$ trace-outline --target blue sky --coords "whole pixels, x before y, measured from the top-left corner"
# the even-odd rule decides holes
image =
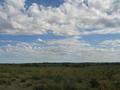
[[[48,7],[49,6],[57,7],[61,4],[64,3],[64,0],[26,0],[25,2],[27,6],[33,5],[31,4],[33,3],[37,3],[41,5],[43,5]],[[0,3],[2,3],[6,0],[0,0]]]
[[[33,4],[31,3],[37,3],[46,7],[52,6],[53,7],[58,7],[65,1],[63,0],[26,0],[26,6],[29,6]]]
[[[120,4],[118,0],[105,0],[107,1],[101,0],[102,1],[94,0],[64,0],[10,0],[0,0],[0,56],[0,63],[14,63],[47,62],[119,62],[120,54],[120,17],[119,19],[120,13]],[[109,11],[112,14],[108,14]]]

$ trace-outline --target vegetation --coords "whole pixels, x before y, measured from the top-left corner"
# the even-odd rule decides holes
[[[48,64],[50,63],[45,63],[41,64],[1,64],[0,67],[0,90],[120,90],[120,64],[118,63],[106,63],[102,64],[92,63],[81,63],[76,64],[68,63],[64,63],[58,64],[54,63]]]

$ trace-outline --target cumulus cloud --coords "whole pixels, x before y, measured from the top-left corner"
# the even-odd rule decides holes
[[[120,34],[120,0],[64,0],[64,3],[62,4],[58,7],[47,7],[34,3],[29,7],[26,10],[25,5],[25,0],[5,0],[4,5],[0,5],[0,34],[11,34],[15,35],[19,34],[24,35],[34,35],[39,34],[37,35],[45,34],[48,32],[50,32],[56,35],[61,35],[66,37],[66,38],[59,40],[44,40],[40,38],[33,42],[24,42],[18,41],[4,40],[0,39],[0,43],[9,43],[8,45],[4,45],[0,46],[0,57],[6,57],[7,55],[12,57],[19,58],[24,57],[21,59],[25,58],[28,59],[28,57],[35,59],[39,59],[42,57],[47,61],[51,60],[60,61],[62,62],[62,60],[79,62],[100,61],[118,61],[120,53],[120,49],[118,49],[120,46],[120,41],[118,40],[109,40],[103,41],[99,43],[99,47],[95,47],[91,44],[87,42],[82,39],[82,35],[97,34],[116,34],[114,33]]]
[[[15,45],[9,45],[0,47],[0,55],[8,55],[12,57],[22,58],[24,59],[25,57],[32,57],[33,59],[32,63],[33,62],[36,62],[36,59],[38,59],[40,63],[40,58],[44,58],[43,62],[47,61],[48,62],[54,61],[55,62],[88,62],[109,62],[115,62],[119,61],[120,55],[119,57],[120,51],[120,49],[114,50],[116,49],[110,48],[100,48],[90,47],[92,46],[88,43],[84,41],[81,41],[75,38],[69,38],[61,40],[48,41],[44,42],[44,43],[38,40],[37,42],[28,43],[24,42],[19,42]],[[21,62],[25,62],[27,61],[23,61]],[[30,62],[32,61],[28,61],[26,62]],[[18,58],[16,61],[17,62]],[[30,58],[26,58],[28,59]]]
[[[120,40],[106,40],[100,43],[100,45],[104,46],[102,47],[106,47],[111,48],[109,47],[114,48],[118,48],[119,50],[120,46]]]
[[[28,53],[27,55],[33,55],[38,56],[42,54],[42,53],[47,54],[47,52],[50,54],[58,54],[62,53],[69,54],[73,54],[78,51],[82,49],[84,50],[86,48],[90,46],[90,44],[86,43],[88,42],[78,40],[74,38],[70,38],[61,40],[45,41],[39,38],[38,37],[37,41],[31,43],[23,42],[17,42],[16,45],[12,45],[8,44],[9,45],[0,47],[1,50],[3,50],[3,52],[8,53],[18,54],[18,53],[22,55],[26,55],[24,54],[22,53]]]
[[[120,8],[119,9],[120,5],[119,0],[65,0],[63,4],[62,4],[58,7],[53,7],[55,8],[49,7],[45,7],[41,5],[34,3],[27,9],[25,7],[25,0],[5,0],[4,4],[2,5],[0,5],[0,33],[9,34],[43,34],[48,32],[49,31],[53,32],[54,34],[63,35],[76,35],[97,33],[97,34],[112,33],[120,33]],[[90,31],[93,30],[92,32]]]
[[[0,43],[10,43],[15,41],[9,40],[0,40]]]

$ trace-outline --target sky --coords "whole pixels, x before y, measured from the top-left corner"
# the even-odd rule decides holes
[[[0,63],[29,63],[52,62],[72,62],[76,63],[81,62],[120,62],[120,0],[0,0]]]

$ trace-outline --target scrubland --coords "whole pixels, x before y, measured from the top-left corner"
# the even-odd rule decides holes
[[[81,63],[77,64],[67,63],[46,63],[38,64],[32,63],[34,64],[1,64],[0,67],[0,90],[120,90],[120,64],[118,63]]]

